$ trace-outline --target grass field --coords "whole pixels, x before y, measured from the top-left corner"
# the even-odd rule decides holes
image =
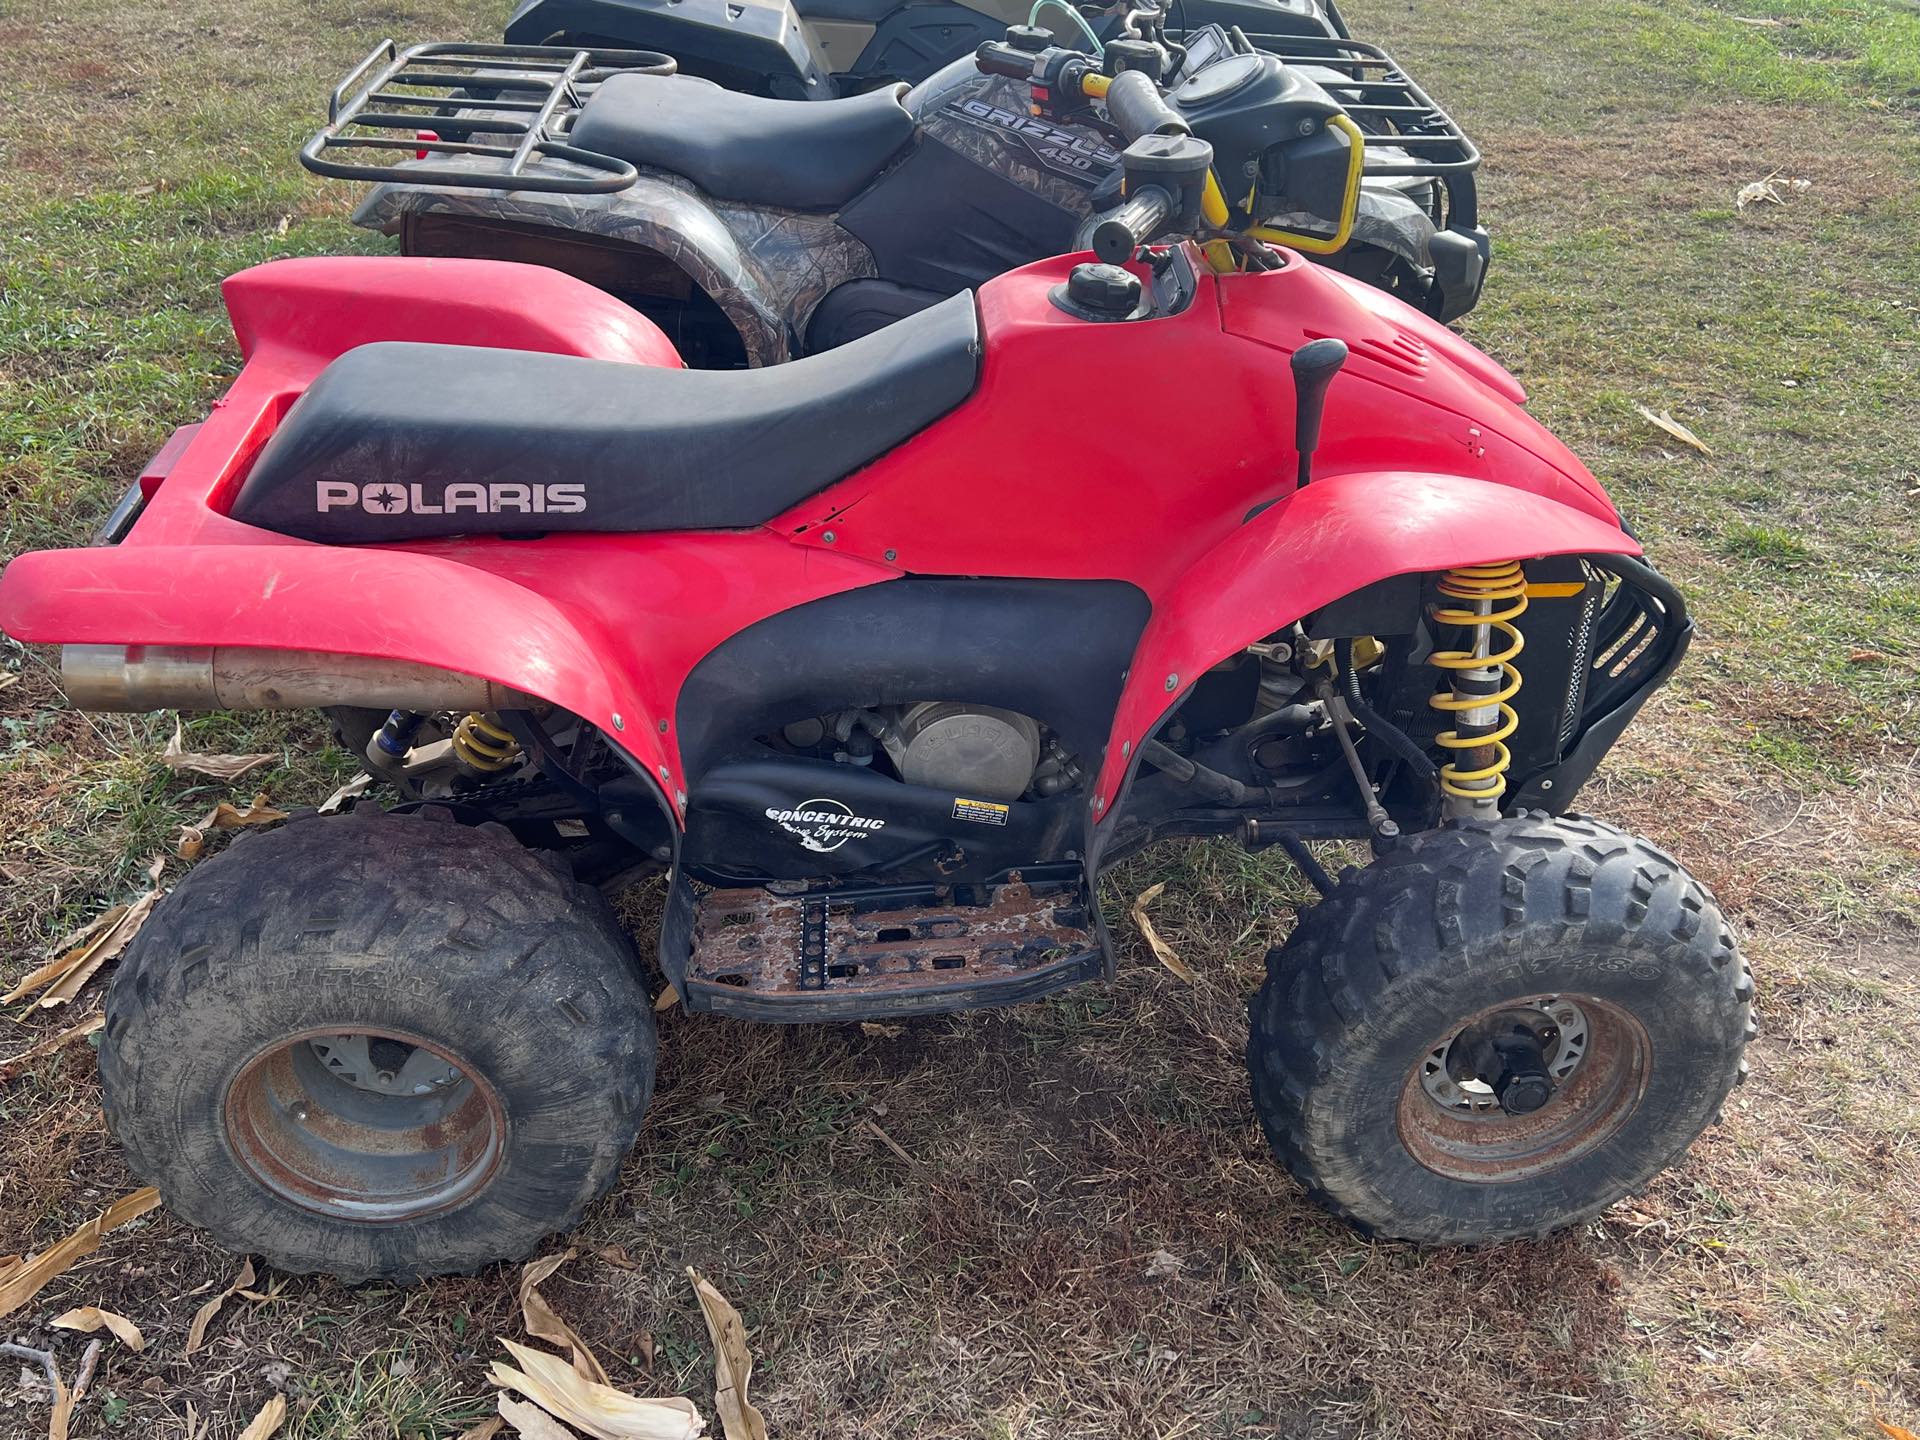
[[[712,1402],[707,1337],[682,1267],[696,1265],[741,1308],[759,1361],[754,1390],[778,1437],[1021,1437],[1868,1437],[1920,1418],[1920,222],[1920,9],[1890,0],[1350,0],[1355,29],[1392,47],[1482,142],[1497,269],[1466,332],[1521,374],[1540,414],[1608,480],[1661,565],[1694,597],[1701,633],[1687,666],[1629,735],[1583,803],[1672,847],[1735,914],[1758,976],[1763,1038],[1726,1121],[1646,1196],[1554,1241],[1464,1253],[1368,1243],[1311,1207],[1269,1161],[1245,1095],[1243,1004],[1300,891],[1279,866],[1219,847],[1148,854],[1113,879],[1109,914],[1160,878],[1159,925],[1200,977],[1187,987],[1158,966],[1122,918],[1119,981],[1001,1015],[918,1021],[893,1038],[842,1026],[783,1031],[667,1013],[658,1098],[620,1184],[574,1239],[587,1251],[544,1288],[625,1385]],[[215,288],[224,273],[276,256],[381,247],[344,224],[351,195],[308,179],[291,159],[336,74],[380,38],[489,37],[505,11],[438,0],[0,1],[0,554],[83,539],[172,426],[199,417],[236,364]],[[5,1323],[7,1337],[57,1346],[70,1373],[82,1341],[41,1327],[71,1305],[108,1305],[146,1329],[144,1354],[112,1348],[73,1434],[188,1437],[188,1406],[226,1437],[277,1387],[292,1400],[286,1434],[322,1440],[449,1436],[490,1410],[485,1364],[520,1326],[505,1271],[403,1291],[290,1280],[267,1302],[231,1301],[203,1351],[182,1355],[189,1317],[237,1263],[160,1211],[122,1232]],[[0,664],[0,977],[11,982],[72,926],[143,887],[147,860],[227,792],[161,765],[172,717],[84,718],[60,708],[44,657],[6,642]],[[0,1252],[45,1247],[133,1185],[104,1133],[93,1058],[82,1045],[0,1084]],[[278,804],[315,803],[352,767],[304,720],[192,719],[194,748],[282,752],[258,782]],[[0,1030],[0,1060],[99,1006],[97,980],[64,1016],[16,1007]],[[0,1371],[0,1438],[44,1434],[47,1408],[17,1387]],[[1714,453],[1679,446],[1638,416],[1640,404],[1683,420]],[[1735,206],[1741,187],[1773,176],[1785,203]]]

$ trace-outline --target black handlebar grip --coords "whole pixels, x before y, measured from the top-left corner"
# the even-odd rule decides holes
[[[1143,71],[1124,71],[1113,77],[1104,100],[1110,118],[1129,142],[1151,134],[1187,135],[1192,132],[1185,119],[1166,102],[1154,80]]]
[[[1176,201],[1168,191],[1156,184],[1138,188],[1121,206],[1097,223],[1092,236],[1092,248],[1098,260],[1110,264],[1124,264],[1131,260],[1138,249],[1160,233],[1176,210]]]
[[[1027,79],[1033,77],[1034,57],[1005,42],[985,41],[975,51],[976,66],[983,73],[1003,76],[1015,79]]]

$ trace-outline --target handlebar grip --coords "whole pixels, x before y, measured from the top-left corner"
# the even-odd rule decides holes
[[[976,67],[983,73],[1017,79],[1031,79],[1034,69],[1034,56],[1003,42],[985,41],[975,50]]]
[[[1160,233],[1176,210],[1177,202],[1167,190],[1156,184],[1140,188],[1097,224],[1092,234],[1092,248],[1098,260],[1110,264],[1126,264],[1138,250]]]
[[[1151,134],[1187,135],[1191,133],[1189,125],[1163,98],[1157,85],[1144,71],[1130,70],[1113,76],[1104,98],[1109,117],[1129,142]]]

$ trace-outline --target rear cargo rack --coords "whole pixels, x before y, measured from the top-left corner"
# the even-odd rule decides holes
[[[616,73],[673,74],[677,63],[670,57],[653,51],[496,44],[422,43],[401,50],[391,38],[374,49],[331,91],[327,125],[300,150],[301,163],[312,172],[335,179],[582,194],[616,191],[631,185],[639,172],[628,162],[573,146],[566,138],[580,107],[601,82]],[[564,161],[591,173],[529,167],[540,158]],[[409,163],[384,163],[393,152],[414,152]],[[469,163],[434,164],[443,159]]]
[[[1292,66],[1315,66],[1342,72],[1340,81],[1321,81],[1365,133],[1368,155],[1363,174],[1372,177],[1429,176],[1453,177],[1469,174],[1480,165],[1481,154],[1456,123],[1380,46],[1347,38],[1241,32],[1252,45]],[[1373,153],[1391,149],[1409,153],[1390,156]]]

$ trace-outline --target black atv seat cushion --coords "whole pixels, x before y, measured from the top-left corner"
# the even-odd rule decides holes
[[[714,197],[782,209],[831,210],[851,200],[914,135],[917,123],[900,102],[907,87],[898,85],[840,99],[815,101],[769,99],[729,91],[695,77],[618,74],[605,81],[583,106],[570,134],[573,145],[683,176]]]
[[[518,351],[404,342],[362,345],[333,360],[291,408],[245,479],[230,513],[244,523],[317,542],[356,544],[451,535],[742,529],[759,525],[885,453],[956,407],[972,393],[979,375],[980,339],[973,297],[965,292],[832,351],[764,369],[726,372],[684,370]]]

